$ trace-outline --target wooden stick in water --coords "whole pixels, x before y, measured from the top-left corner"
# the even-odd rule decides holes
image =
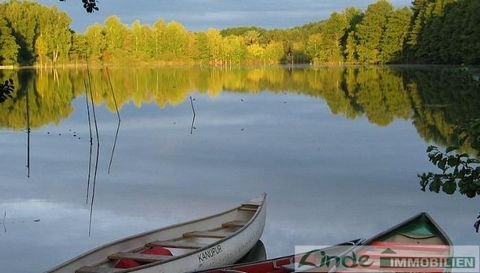
[[[93,185],[92,192],[92,196],[90,206],[90,210],[89,231],[89,237],[91,234],[91,230],[93,211],[96,189],[96,180],[98,168],[99,155],[100,141],[96,116],[95,106],[94,104],[92,88],[91,76],[89,68],[87,67],[90,96],[92,108],[93,119],[95,128],[97,143],[95,168],[94,169]]]
[[[113,99],[115,107],[118,120],[115,137],[109,164],[108,170],[108,174],[110,174],[111,167],[115,150],[119,132],[121,121],[121,120],[117,103],[113,87],[111,80],[109,71],[107,66],[106,70],[109,83]]]
[[[27,88],[26,95],[26,113],[27,133],[27,158],[26,162],[27,174],[27,178],[30,178],[30,136],[31,132],[30,123],[30,113],[29,96],[29,92]]]
[[[5,209],[2,223],[3,225],[4,230],[5,234],[7,231],[5,223],[6,219],[6,218],[7,213]]]
[[[89,156],[89,161],[88,176],[87,183],[86,200],[86,204],[88,204],[90,187],[91,173],[92,158],[93,140],[92,131],[91,120],[89,103],[88,94],[88,87],[86,82],[84,79],[85,93],[86,105],[87,113],[89,128],[90,145]]]
[[[196,116],[196,114],[193,102],[192,96],[188,97],[190,98],[191,106],[193,113],[192,123],[191,126],[190,134],[193,134],[194,124]]]

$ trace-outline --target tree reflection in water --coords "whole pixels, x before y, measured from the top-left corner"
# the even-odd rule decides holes
[[[113,68],[109,70],[92,69],[90,74],[84,69],[49,71],[31,71],[24,73],[13,71],[4,71],[1,80],[12,78],[20,90],[33,90],[28,97],[22,92],[0,104],[0,127],[15,130],[22,130],[25,126],[25,106],[29,99],[29,127],[35,129],[50,123],[58,123],[70,116],[73,111],[72,101],[86,92],[93,106],[103,106],[118,115],[118,129],[120,124],[120,113],[123,106],[133,104],[139,107],[143,104],[154,103],[160,108],[191,102],[193,117],[190,133],[193,133],[196,114],[192,97],[193,92],[214,97],[224,92],[255,94],[265,91],[281,94],[286,92],[310,96],[325,101],[332,113],[350,119],[365,117],[370,123],[380,126],[387,126],[397,119],[410,120],[421,138],[440,147],[456,147],[458,154],[466,154],[475,160],[480,147],[478,137],[469,126],[459,134],[459,125],[467,125],[471,121],[480,118],[480,96],[476,74],[468,75],[453,67],[317,67],[261,67],[228,69],[187,67],[135,68]],[[446,188],[447,193],[452,191],[453,183],[447,181]],[[444,165],[445,158],[435,161],[443,166],[448,165],[449,156]],[[79,88],[88,77],[88,88]],[[427,185],[436,191],[438,182]],[[111,159],[115,148],[114,144]]]

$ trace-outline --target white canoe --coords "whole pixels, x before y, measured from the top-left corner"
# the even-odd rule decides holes
[[[203,270],[233,264],[244,256],[256,243],[260,238],[263,232],[266,216],[266,195],[262,194],[261,196],[244,203],[232,209],[204,218],[136,235],[99,247],[62,264],[45,273],[118,273],[122,272],[149,273],[179,273]],[[169,250],[173,256],[162,255],[142,254],[147,249],[160,246]],[[114,267],[120,259],[133,261],[142,265],[126,269]]]

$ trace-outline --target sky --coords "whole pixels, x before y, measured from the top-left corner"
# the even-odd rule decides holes
[[[72,29],[78,32],[83,32],[87,26],[96,22],[101,23],[110,15],[118,15],[124,23],[130,24],[137,19],[144,23],[150,24],[161,18],[167,21],[175,20],[183,24],[188,30],[205,30],[209,28],[224,28],[238,26],[249,26],[253,25],[266,28],[282,28],[291,27],[327,18],[334,11],[339,11],[347,7],[353,7],[365,8],[375,0],[257,0],[253,1],[249,0],[144,0],[100,0],[99,6],[100,11],[90,14],[85,12],[79,0],[67,0],[63,3],[56,0],[39,0],[38,2],[47,5],[56,5],[60,9],[66,11],[72,18]],[[395,6],[401,7],[410,5],[411,0],[389,0]]]

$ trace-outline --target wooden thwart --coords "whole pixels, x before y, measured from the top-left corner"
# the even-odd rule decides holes
[[[154,241],[149,243],[148,242],[147,246],[159,246],[168,248],[172,248],[191,249],[196,249],[205,247],[208,244],[203,244],[195,242],[181,241]]]
[[[243,207],[239,207],[238,210],[244,211],[255,212],[257,211],[257,208],[245,206],[241,206]]]
[[[183,237],[188,238],[195,237],[214,238],[220,238],[218,239],[224,238],[232,234],[232,232],[225,232],[225,230],[218,230],[216,231],[196,231],[190,232],[183,234]]]
[[[226,222],[222,224],[222,227],[227,228],[237,228],[242,227],[248,223],[245,221],[236,220],[234,221]]]
[[[244,206],[257,207],[261,205],[261,202],[250,201],[248,202],[242,203],[241,206]]]
[[[164,261],[168,260],[172,258],[172,256],[162,255],[143,254],[139,253],[124,252],[120,252],[107,256],[111,260],[116,260],[124,258],[131,259],[135,260],[139,262],[144,262],[148,263],[151,262]]]

